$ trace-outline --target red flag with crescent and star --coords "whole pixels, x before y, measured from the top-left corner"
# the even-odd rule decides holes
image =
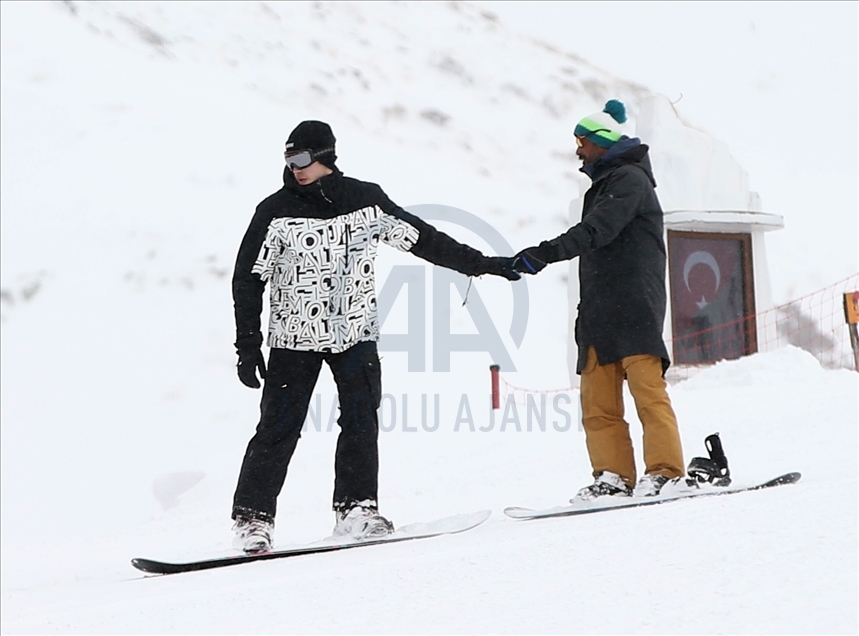
[[[672,235],[669,242],[669,273],[671,293],[675,361],[679,363],[712,362],[719,359],[732,359],[748,353],[745,320],[749,313],[745,303],[746,295],[744,273],[744,242],[741,237],[731,235],[699,237],[687,235]]]

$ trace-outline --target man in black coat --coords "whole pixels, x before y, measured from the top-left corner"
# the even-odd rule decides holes
[[[382,393],[380,364],[376,346],[379,336],[374,267],[376,251],[381,242],[469,276],[495,274],[514,280],[520,277],[508,264],[460,243],[393,203],[377,185],[346,177],[336,168],[335,137],[327,123],[307,120],[296,127],[286,143],[284,187],[260,203],[238,251],[233,280],[239,379],[250,388],[260,388],[259,376],[264,379],[260,421],[244,457],[232,506],[236,546],[250,553],[270,550],[277,502],[323,361],[330,366],[338,391],[340,410],[333,503],[336,516],[335,535],[363,538],[391,533],[394,525],[379,514],[377,498],[378,456],[378,409]],[[267,342],[271,349],[267,369],[261,349],[263,339],[260,322],[265,285],[270,285],[270,315]]]
[[[666,389],[664,374],[670,363],[662,332],[666,309],[666,251],[663,236],[663,214],[657,196],[647,148],[640,140],[623,135],[620,124],[626,121],[625,107],[618,100],[610,100],[603,111],[583,118],[574,129],[578,157],[584,162],[581,170],[591,178],[592,185],[585,195],[581,222],[556,238],[519,252],[511,263],[516,271],[535,275],[548,264],[579,257],[580,301],[574,333],[578,347],[577,373],[581,375],[583,422],[595,483],[578,492],[577,499],[590,499],[604,495],[627,496],[633,494],[648,496],[658,494],[669,479],[677,482],[685,474],[682,448],[676,420]],[[627,379],[643,428],[645,474],[636,486],[636,467],[628,425],[624,420],[622,381]]]

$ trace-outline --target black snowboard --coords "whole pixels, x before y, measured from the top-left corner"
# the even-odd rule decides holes
[[[662,496],[632,498],[626,497],[608,497],[597,499],[592,501],[538,510],[519,507],[508,507],[503,512],[508,516],[515,519],[532,519],[580,515],[615,510],[655,505],[694,498],[713,496],[721,496],[770,488],[783,485],[793,484],[799,481],[801,477],[800,472],[791,472],[760,484],[744,487],[711,487],[680,494],[670,494]]]
[[[331,552],[341,550],[400,542],[462,532],[478,526],[489,518],[491,511],[486,510],[458,515],[426,523],[416,523],[405,526],[394,533],[385,537],[370,540],[335,543],[321,542],[302,547],[254,554],[245,554],[184,563],[171,563],[142,558],[134,558],[131,562],[134,567],[144,572],[154,574],[171,574],[204,570],[260,561]]]

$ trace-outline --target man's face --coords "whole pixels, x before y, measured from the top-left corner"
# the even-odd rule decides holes
[[[592,163],[600,158],[606,153],[608,149],[598,145],[591,141],[586,137],[580,136],[576,137],[577,146],[576,155],[583,163],[585,165]]]
[[[303,186],[311,184],[323,177],[333,173],[332,169],[316,160],[306,167],[302,168],[293,167],[292,171],[295,178],[298,183]]]

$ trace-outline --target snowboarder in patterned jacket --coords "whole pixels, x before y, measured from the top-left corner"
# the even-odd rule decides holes
[[[249,387],[260,388],[259,376],[264,379],[260,421],[244,455],[233,506],[235,545],[249,553],[270,550],[278,496],[299,437],[323,361],[330,366],[338,391],[340,408],[333,503],[336,519],[334,534],[361,538],[392,533],[393,524],[379,514],[377,499],[378,455],[378,409],[382,395],[380,365],[376,343],[380,335],[375,292],[374,260],[379,241],[469,276],[496,274],[515,281],[520,276],[505,264],[456,241],[393,203],[378,185],[346,177],[336,168],[335,138],[328,123],[304,120],[288,137],[285,154],[284,187],[260,203],[239,248],[232,282],[235,313],[239,380]],[[270,349],[267,369],[262,352],[261,312],[265,285],[270,286],[270,316],[267,343]]]
[[[574,333],[578,347],[577,371],[581,376],[582,419],[595,482],[577,493],[576,499],[590,499],[600,496],[657,495],[668,482],[683,487],[680,478],[685,474],[681,442],[676,419],[666,388],[664,374],[670,363],[662,332],[666,309],[666,252],[663,236],[663,213],[655,191],[656,184],[648,155],[648,146],[623,134],[621,124],[627,120],[623,103],[610,99],[604,110],[582,119],[574,129],[578,157],[584,162],[581,171],[592,179],[592,187],[585,193],[581,222],[556,238],[519,252],[511,262],[516,271],[535,275],[548,264],[579,257],[580,301]],[[636,467],[628,424],[624,419],[622,384],[626,378],[643,426],[645,474],[636,485]]]

